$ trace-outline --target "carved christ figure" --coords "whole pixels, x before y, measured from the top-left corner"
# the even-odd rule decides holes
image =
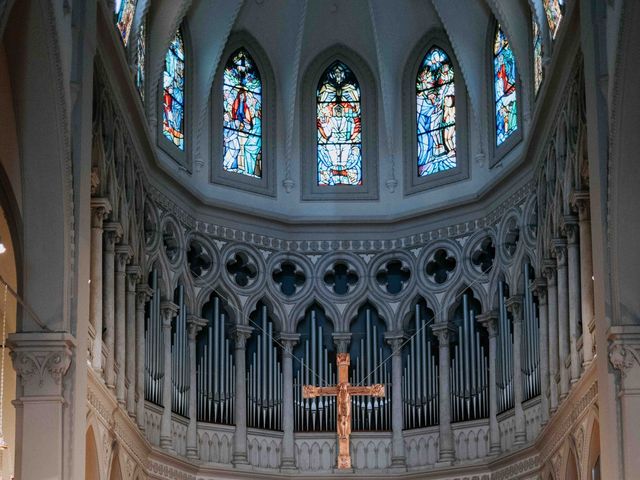
[[[385,397],[385,386],[381,384],[376,384],[369,386],[351,386],[348,380],[348,370],[350,362],[350,356],[346,353],[337,353],[338,377],[338,384],[334,386],[320,387],[309,385],[303,386],[303,398],[312,398],[322,396],[337,396],[337,426],[338,448],[338,469],[347,469],[351,468],[351,459],[349,451],[349,439],[351,431],[351,395],[365,395],[377,397]]]

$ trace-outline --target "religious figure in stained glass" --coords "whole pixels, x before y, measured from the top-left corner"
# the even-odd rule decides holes
[[[114,14],[116,26],[120,34],[124,44],[126,46],[128,42],[129,36],[133,22],[137,0],[115,0],[114,5]]]
[[[319,82],[317,92],[317,181],[319,186],[352,185],[362,185],[362,140],[360,90],[359,84],[354,74],[348,66],[340,61],[336,61],[326,69]]]
[[[518,128],[517,111],[516,86],[516,64],[514,55],[509,42],[506,36],[498,25],[494,43],[494,83],[495,103],[496,125],[496,143],[498,147]]]
[[[543,79],[543,69],[542,65],[543,61],[542,37],[536,20],[532,17],[533,46],[534,72],[534,93],[537,95],[539,89]]]
[[[138,92],[144,101],[145,72],[146,39],[146,20],[140,24],[140,28],[138,34],[136,47],[135,68],[135,82]]]
[[[226,64],[223,76],[223,142],[224,146],[223,159],[223,170],[260,178],[262,174],[262,84],[260,74],[253,60],[247,51],[242,48],[231,55]]]
[[[544,0],[543,2],[548,24],[554,40],[564,14],[565,2],[564,0]]]
[[[456,167],[455,95],[454,74],[453,67],[449,58],[444,51],[434,46],[426,54],[419,69],[416,82],[417,108],[417,143],[418,147],[417,166],[417,176],[424,176],[448,170]]]
[[[181,30],[179,29],[171,43],[165,57],[165,68],[163,78],[163,124],[162,129],[163,135],[179,149],[184,151],[184,107],[185,65],[185,56],[184,43]]]

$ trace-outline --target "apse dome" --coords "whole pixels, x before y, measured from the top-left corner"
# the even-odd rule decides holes
[[[523,147],[530,137],[544,58],[552,49],[547,19],[541,6],[503,0],[492,2],[407,1],[395,2],[352,0],[338,2],[283,0],[277,2],[256,0],[240,3],[224,1],[194,2],[185,12],[178,4],[164,3],[149,9],[149,2],[139,0],[132,23],[128,49],[138,73],[143,110],[155,142],[151,175],[159,190],[183,197],[200,212],[233,221],[265,222],[285,228],[295,225],[360,224],[423,223],[425,215],[435,222],[453,207],[488,203],[498,193],[507,194],[530,167]],[[342,84],[330,69],[342,68]]]

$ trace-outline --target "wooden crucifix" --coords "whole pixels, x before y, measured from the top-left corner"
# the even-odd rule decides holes
[[[303,385],[303,398],[312,398],[322,396],[337,396],[337,426],[338,448],[338,469],[347,469],[351,468],[351,463],[349,438],[351,431],[351,395],[364,395],[378,397],[385,397],[385,388],[383,384],[374,384],[370,386],[351,386],[348,380],[349,374],[350,357],[348,353],[337,353],[338,379],[338,383],[334,386],[323,387],[308,385]]]

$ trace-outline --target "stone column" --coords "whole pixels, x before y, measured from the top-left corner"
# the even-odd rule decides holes
[[[499,455],[501,451],[500,433],[497,418],[497,358],[498,313],[497,311],[491,311],[477,316],[477,321],[487,330],[489,337],[489,413],[490,455]]]
[[[451,421],[450,382],[449,374],[450,370],[450,353],[449,346],[450,336],[454,331],[448,323],[436,323],[431,326],[433,333],[438,337],[439,343],[439,431],[440,442],[439,464],[445,465],[454,462],[455,454]]]
[[[167,450],[173,450],[171,429],[172,409],[172,382],[171,373],[172,369],[171,354],[171,333],[172,323],[179,309],[178,305],[170,301],[163,300],[160,305],[163,333],[163,343],[164,349],[163,353],[164,359],[164,370],[162,391],[163,411],[161,420],[160,437],[160,447]]]
[[[69,442],[65,428],[64,416],[69,414],[64,396],[65,381],[64,377],[72,361],[72,350],[76,347],[74,337],[66,333],[15,333],[9,335],[8,341],[14,368],[19,379],[14,404],[16,408],[16,420],[21,434],[15,437],[16,470],[20,478],[29,479],[43,478],[52,479],[68,478],[68,472],[64,474],[63,459],[68,454]]]
[[[559,358],[560,386],[560,398],[561,402],[568,394],[569,390],[569,373],[566,367],[566,362],[569,356],[569,308],[567,266],[567,244],[565,239],[558,238],[553,241],[557,265],[557,293],[558,315],[558,340],[559,346],[558,350]]]
[[[521,364],[522,360],[521,348],[522,342],[522,295],[513,295],[508,299],[506,304],[507,308],[512,314],[513,322],[513,381],[515,424],[515,438],[514,445],[519,446],[526,443],[526,435],[524,411],[522,406],[523,400],[523,387],[522,368]]]
[[[571,366],[570,370],[571,384],[577,382],[581,374],[582,359],[579,359],[578,350],[578,328],[582,326],[581,321],[580,271],[580,264],[578,241],[578,221],[576,217],[572,215],[568,215],[564,217],[564,229],[567,236],[568,289],[569,299],[569,325]]]
[[[115,326],[114,299],[115,283],[114,278],[115,256],[115,245],[122,235],[122,229],[119,223],[115,222],[107,222],[104,225],[103,276],[103,311],[104,333],[104,341],[106,348],[105,372],[104,373],[106,386],[111,389],[115,388]]]
[[[547,310],[547,290],[546,281],[543,277],[535,280],[535,287],[534,294],[538,297],[539,315],[539,337],[540,371],[541,395],[541,412],[542,424],[545,425],[549,418],[549,330]]]
[[[593,359],[593,338],[591,332],[594,327],[594,302],[593,269],[590,213],[588,192],[574,192],[573,197],[573,202],[578,209],[579,219],[580,261],[580,272],[581,312],[583,337],[583,366],[585,367],[589,365]]]
[[[126,268],[126,286],[127,290],[126,303],[126,357],[125,361],[126,385],[126,397],[127,411],[130,416],[134,418],[136,414],[135,395],[135,371],[136,329],[136,288],[140,275],[141,269],[137,266],[131,265]]]
[[[239,325],[235,327],[234,332],[236,339],[234,357],[235,355],[236,378],[235,405],[234,415],[236,426],[234,440],[233,462],[234,466],[248,465],[247,450],[247,426],[246,397],[246,368],[245,364],[246,356],[246,342],[254,328],[246,325]]]
[[[299,334],[282,332],[278,338],[283,347],[282,358],[283,391],[282,408],[283,413],[282,420],[283,435],[281,468],[284,470],[291,470],[296,469],[294,449],[294,420],[292,412],[294,411],[293,394],[293,348],[300,338]]]
[[[92,356],[92,366],[97,372],[102,372],[102,341],[103,319],[103,224],[104,217],[111,211],[111,207],[107,198],[91,198],[91,249],[90,294],[90,322],[93,326],[95,331],[95,337],[93,341]]]
[[[115,251],[116,256],[115,269],[115,324],[116,328],[115,353],[115,358],[117,367],[116,386],[116,397],[119,404],[124,407],[125,405],[125,383],[126,329],[126,267],[127,263],[131,257],[131,247],[127,245],[117,245]]]
[[[136,289],[136,350],[136,374],[135,391],[137,399],[136,414],[136,421],[139,428],[143,433],[146,427],[145,422],[145,394],[144,390],[145,368],[145,329],[144,325],[145,321],[145,307],[153,293],[150,287],[147,284],[139,283]]]
[[[556,268],[554,259],[547,258],[544,262],[544,274],[547,283],[548,299],[547,307],[549,344],[549,369],[550,391],[550,411],[552,414],[557,410],[558,404],[558,385],[557,381],[558,369],[558,318]]]
[[[391,468],[405,470],[406,464],[405,448],[403,434],[403,415],[402,392],[402,347],[405,339],[403,333],[401,332],[389,332],[385,337],[392,349],[391,367],[392,379],[391,399],[392,413],[392,445]]]
[[[189,381],[190,381],[188,410],[189,420],[187,431],[187,443],[186,450],[187,458],[194,459],[198,459],[197,424],[197,392],[196,337],[198,332],[207,324],[207,321],[196,316],[190,315],[188,319],[188,343],[189,365]]]

